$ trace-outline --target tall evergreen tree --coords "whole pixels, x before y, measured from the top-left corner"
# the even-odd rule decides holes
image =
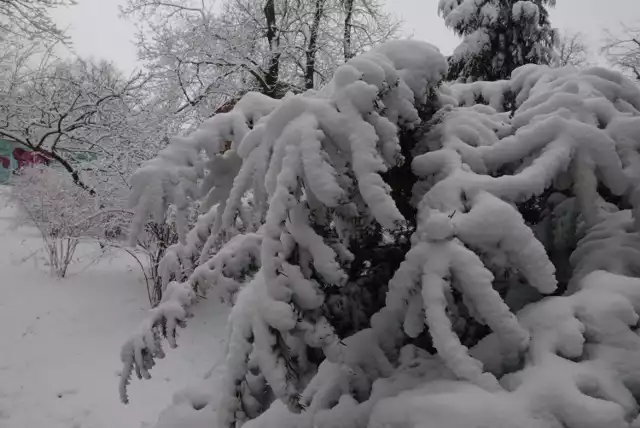
[[[439,13],[445,20],[446,25],[464,39],[449,59],[449,79],[454,80],[461,78],[473,81],[479,80],[492,81],[509,78],[513,70],[525,64],[548,64],[552,59],[556,31],[551,26],[547,7],[555,7],[555,0],[537,0],[525,1],[503,0],[439,0]]]

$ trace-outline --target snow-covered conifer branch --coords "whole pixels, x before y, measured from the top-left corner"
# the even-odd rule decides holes
[[[423,194],[419,209],[416,239],[428,243],[428,248],[441,240],[456,237],[472,248],[488,254],[500,254],[542,293],[551,293],[556,289],[555,270],[546,253],[520,215],[500,198],[510,202],[521,202],[540,195],[557,180],[568,174],[585,227],[597,225],[606,216],[597,187],[599,180],[615,195],[625,195],[633,205],[629,169],[624,169],[618,152],[630,143],[613,117],[625,116],[637,110],[640,92],[620,76],[596,69],[577,72],[573,69],[553,69],[537,66],[527,66],[515,71],[510,87],[504,83],[468,84],[448,89],[464,102],[471,96],[484,93],[488,103],[502,105],[499,95],[490,95],[495,89],[508,90],[515,94],[517,109],[511,119],[489,107],[455,109],[445,114],[445,119],[431,132],[442,138],[426,137],[428,152],[415,158],[412,166],[418,175],[437,178]],[[448,278],[448,264],[453,262],[446,247],[457,248],[460,255],[473,255],[464,246],[456,247],[455,240],[445,244],[438,243],[439,249],[428,257],[429,249],[425,254],[427,266],[441,259],[444,266],[426,276],[422,286],[427,322],[431,334],[441,331],[442,335],[434,336],[434,344],[440,355],[446,355],[456,341],[447,341],[443,333],[451,329],[450,323],[440,316],[444,303],[443,279]],[[476,302],[481,298],[488,298],[490,289],[479,292],[482,274],[467,276],[478,285],[472,288],[460,281],[463,293],[471,298],[468,303],[485,320],[499,336],[505,321],[511,318],[508,310],[479,310]],[[453,372],[464,378],[471,379],[455,362],[459,359],[452,354],[446,360]],[[485,175],[506,167],[514,173],[495,176]],[[526,340],[517,339],[515,349],[526,349]],[[471,270],[473,256],[461,265]],[[466,269],[459,269],[457,274],[467,274]],[[614,127],[611,132],[606,132],[611,122]],[[447,327],[435,325],[436,319]],[[391,287],[390,294],[397,292]]]
[[[151,309],[146,319],[137,327],[137,331],[123,346],[121,352],[121,359],[124,365],[120,378],[120,398],[123,403],[128,403],[129,400],[126,389],[134,370],[139,379],[151,377],[149,371],[155,364],[154,358],[164,358],[164,353],[161,342],[163,337],[167,340],[172,348],[177,347],[177,326],[185,327],[187,319],[190,315],[189,309],[195,301],[195,294],[190,285],[186,283],[171,282],[167,287],[159,305]]]
[[[301,390],[301,375],[311,367],[306,361],[305,346],[321,348],[330,360],[339,362],[343,357],[337,337],[318,309],[323,303],[323,288],[341,286],[348,280],[343,267],[352,257],[343,245],[311,227],[310,220],[321,209],[339,221],[340,212],[370,212],[382,226],[388,229],[398,228],[405,220],[396,207],[387,185],[380,174],[403,162],[397,135],[399,127],[411,128],[420,122],[416,107],[426,102],[428,93],[438,83],[445,68],[445,60],[433,46],[419,42],[408,41],[388,43],[354,59],[339,69],[331,83],[316,95],[287,96],[279,102],[249,93],[231,112],[216,115],[187,137],[175,138],[159,156],[142,167],[133,178],[132,204],[136,209],[137,221],[132,229],[132,237],[149,214],[158,215],[171,203],[177,206],[179,215],[186,201],[205,197],[205,208],[217,212],[203,221],[210,229],[200,260],[205,263],[196,269],[185,287],[197,282],[237,291],[237,281],[260,269],[240,292],[230,320],[231,340],[243,346],[230,343],[227,361],[239,367],[230,371],[228,411],[237,416],[243,404],[236,399],[249,362],[264,376],[276,397],[296,408]],[[203,240],[183,231],[183,240],[162,263],[165,281],[176,275],[182,264],[182,249],[190,256]],[[257,216],[264,219],[264,225],[254,234],[234,235],[242,201],[249,197]],[[147,347],[145,340],[152,325],[147,322],[129,343],[139,355]],[[273,354],[274,340],[282,341],[286,346]],[[207,261],[207,253],[216,241],[217,253]],[[199,159],[203,151],[209,161]]]
[[[198,288],[204,292],[212,288],[215,294],[223,298],[234,294],[239,290],[241,283],[254,274],[260,268],[260,248],[263,238],[260,233],[250,233],[235,236],[228,242],[211,258],[205,263],[196,268],[191,278]]]
[[[221,195],[215,198],[201,232],[190,232],[191,257],[210,239],[211,253],[183,286],[197,282],[239,292],[230,317],[225,376],[220,386],[223,398],[215,405],[217,422],[225,426],[270,427],[277,423],[293,427],[421,427],[425,419],[443,428],[501,426],[590,428],[603,427],[629,428],[638,417],[635,358],[638,347],[637,322],[640,311],[637,253],[640,94],[640,90],[619,74],[597,69],[553,68],[529,65],[516,70],[509,81],[445,85],[437,91],[443,59],[432,47],[415,42],[393,42],[354,59],[338,70],[330,84],[319,92],[282,98],[271,111],[246,126],[239,142],[229,135],[230,151],[242,161],[223,181]],[[370,279],[375,292],[387,295],[368,322],[341,340],[328,303],[331,297]],[[400,256],[383,281],[361,247],[371,242],[385,256],[397,250]],[[161,207],[169,203],[178,179],[145,203]],[[219,156],[223,148],[192,144],[183,139],[194,155]],[[135,352],[142,353],[149,324],[130,343],[143,343]],[[422,109],[434,101],[441,110],[429,118]],[[177,158],[176,166],[194,170],[200,166]],[[206,165],[195,175],[197,184],[211,173]],[[412,199],[412,212],[395,203],[401,198]],[[534,9],[523,3],[518,12],[521,20]],[[256,225],[242,212],[245,205],[253,208]],[[169,265],[185,268],[179,257]],[[168,156],[164,170],[170,170],[173,161]],[[405,55],[407,48],[422,54]],[[470,403],[461,412],[460,400]],[[220,228],[211,226],[220,217]]]
[[[556,31],[550,25],[548,7],[556,6],[554,0],[501,1],[497,0],[440,0],[438,6],[439,13],[444,19],[445,25],[462,38],[462,42],[454,51],[450,59],[449,78],[453,80],[460,79],[492,81],[508,78],[514,69],[525,64],[550,64],[555,56],[554,48]]]

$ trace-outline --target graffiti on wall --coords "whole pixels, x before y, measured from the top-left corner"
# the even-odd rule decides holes
[[[7,183],[14,171],[18,170],[24,166],[38,164],[49,164],[49,159],[42,154],[28,150],[25,147],[14,141],[4,140],[0,140],[0,183]]]

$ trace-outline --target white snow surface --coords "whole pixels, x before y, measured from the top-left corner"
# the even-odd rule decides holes
[[[140,322],[148,312],[149,305],[139,269],[128,255],[117,255],[92,263],[98,251],[97,245],[80,245],[78,261],[71,268],[67,278],[60,280],[50,277],[41,251],[41,243],[35,230],[25,227],[16,229],[13,222],[14,210],[7,202],[6,188],[0,187],[0,294],[0,428],[133,428],[154,426],[160,412],[169,405],[175,392],[199,380],[212,369],[211,363],[222,358],[224,347],[223,341],[228,309],[214,299],[201,302],[195,310],[198,316],[192,321],[189,329],[181,332],[180,348],[170,351],[172,357],[160,362],[153,372],[154,378],[146,382],[131,384],[132,403],[127,406],[121,404],[117,392],[121,363],[118,350],[122,342],[130,333],[131,326]]]

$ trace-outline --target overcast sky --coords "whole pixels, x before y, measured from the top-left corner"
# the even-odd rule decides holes
[[[131,71],[137,66],[135,49],[132,44],[135,28],[133,24],[119,18],[118,5],[123,4],[125,0],[79,0],[77,6],[54,11],[54,16],[63,27],[68,27],[76,52],[82,56],[108,59],[114,61],[122,70]],[[595,48],[599,46],[605,28],[614,28],[621,22],[640,22],[640,0],[557,0],[557,7],[551,11],[553,25],[560,30],[568,30],[584,33]],[[458,45],[458,39],[444,25],[437,13],[438,0],[386,0],[387,10],[395,14],[405,22],[404,29],[407,34],[412,34],[416,38],[425,40],[439,47],[443,53],[448,54]]]

